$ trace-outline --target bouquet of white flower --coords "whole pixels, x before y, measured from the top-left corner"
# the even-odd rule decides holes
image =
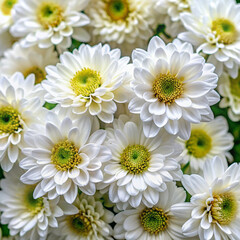
[[[190,240],[240,240],[240,124],[240,3],[232,0],[0,0],[0,239],[23,240]]]

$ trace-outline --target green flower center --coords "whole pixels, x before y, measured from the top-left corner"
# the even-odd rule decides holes
[[[36,186],[28,186],[25,193],[24,201],[26,204],[26,206],[33,215],[35,215],[41,211],[44,206],[43,199],[44,198],[39,198],[35,199],[33,198],[33,194],[35,187]]]
[[[212,147],[212,141],[210,136],[204,131],[200,129],[194,129],[196,130],[192,130],[190,138],[187,142],[186,140],[186,147],[188,151],[188,154],[192,155],[197,158],[201,158],[206,156],[208,154]]]
[[[212,207],[211,210],[213,219],[222,225],[227,225],[231,223],[235,218],[237,214],[238,207],[238,203],[234,195],[230,193],[225,193],[223,194],[222,194],[214,196],[214,199],[212,203]]]
[[[230,77],[230,88],[231,94],[238,98],[240,98],[240,71],[238,77],[239,78],[234,79]]]
[[[215,31],[217,35],[218,37],[219,35],[219,42],[226,44],[232,44],[237,38],[237,31],[235,26],[232,22],[227,19],[223,18],[218,18],[212,22],[212,31]]]
[[[73,169],[73,168],[81,163],[81,158],[78,152],[78,148],[71,142],[67,140],[60,142],[53,147],[52,152],[51,158],[52,162],[58,170],[62,171],[66,171],[69,169]]]
[[[63,20],[63,9],[57,4],[53,2],[42,2],[38,8],[37,11],[37,17],[40,24],[46,29],[47,29],[50,27],[57,27]]]
[[[75,215],[69,216],[68,221],[69,224],[72,229],[78,234],[82,236],[83,236],[87,237],[92,229],[91,219],[84,214],[86,213],[80,212],[79,213]]]
[[[82,70],[77,72],[70,82],[72,89],[77,96],[81,95],[85,97],[88,97],[95,92],[95,90],[101,86],[101,77],[99,72],[97,71],[92,70],[88,68],[83,68]]]
[[[183,85],[182,81],[181,81],[174,76],[168,73],[169,74],[159,74],[153,83],[153,91],[155,95],[159,100],[159,101],[167,104],[171,104],[172,103],[182,95],[183,91]]]
[[[120,163],[123,169],[127,171],[131,174],[140,174],[147,170],[149,166],[150,158],[151,155],[150,154],[148,150],[144,146],[140,145],[132,145],[125,148],[120,157]]]
[[[13,7],[17,2],[17,0],[3,0],[1,3],[1,10],[4,15],[10,15],[11,13],[11,11]]]
[[[0,108],[0,134],[3,133],[8,133],[10,134],[18,131],[18,130],[23,128],[23,126],[21,125],[19,113],[14,109],[12,107],[8,106],[9,107],[4,107]]]
[[[122,20],[126,19],[129,14],[129,5],[127,1],[128,0],[110,0],[107,4],[107,8],[106,10],[108,14],[114,22],[115,21]]]
[[[35,84],[39,84],[40,83],[45,79],[46,75],[44,71],[38,67],[33,67],[29,69],[24,73],[25,78],[26,77],[31,74],[34,74],[35,76]]]
[[[140,215],[140,220],[143,227],[145,231],[149,232],[151,234],[158,234],[158,233],[163,231],[167,228],[168,224],[169,217],[165,214],[163,210],[159,208],[154,207],[152,208],[148,208],[144,209]]]

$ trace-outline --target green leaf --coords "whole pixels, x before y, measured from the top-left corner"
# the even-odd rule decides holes
[[[53,103],[44,102],[46,103],[42,106],[48,109],[49,110],[51,110],[56,107],[57,104],[51,104]]]
[[[2,236],[4,237],[8,237],[10,235],[9,230],[7,225],[4,225],[0,224],[0,225],[2,232]]]

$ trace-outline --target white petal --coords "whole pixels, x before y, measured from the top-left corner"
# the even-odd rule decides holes
[[[77,187],[76,185],[72,183],[70,188],[68,192],[65,194],[64,195],[64,199],[65,199],[67,203],[72,204],[76,198],[77,196]]]
[[[54,177],[54,179],[56,183],[57,184],[61,185],[65,183],[67,181],[68,177],[68,172],[66,171],[58,171]]]
[[[56,167],[52,164],[47,164],[49,165],[44,166],[41,172],[42,177],[45,178],[49,178],[54,176],[57,172],[57,171]]]

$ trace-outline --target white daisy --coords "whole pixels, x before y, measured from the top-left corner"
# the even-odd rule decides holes
[[[92,34],[93,41],[95,44],[99,42],[105,43],[109,43],[112,47],[116,47],[121,48],[122,52],[127,55],[130,55],[132,50],[136,47],[147,48],[147,43],[150,37],[153,36],[156,25],[156,17],[155,4],[156,0],[90,0],[90,3],[86,10],[86,12],[90,19],[90,30]]]
[[[14,168],[12,171],[5,175],[6,179],[1,180],[0,203],[0,210],[3,212],[1,216],[1,224],[8,224],[8,228],[10,229],[10,235],[14,236],[18,235],[17,239],[24,240],[42,240],[46,239],[48,232],[49,227],[55,228],[59,226],[56,218],[64,215],[65,214],[75,214],[78,210],[73,206],[62,202],[60,208],[59,202],[59,198],[54,200],[50,201],[45,197],[34,199],[33,196],[34,185],[26,185],[21,183],[19,179],[21,172],[18,168]]]
[[[115,102],[122,103],[127,102],[131,95],[131,91],[129,83],[132,78],[132,70],[131,65],[128,65],[129,60],[128,56],[120,59],[121,54],[119,49],[111,50],[108,45],[99,45],[92,47],[82,44],[78,50],[74,50],[72,55],[72,53],[67,52],[60,56],[60,63],[56,67],[50,66],[46,68],[47,74],[47,80],[41,83],[48,93],[45,97],[46,102],[60,103],[61,107],[66,108],[72,107],[73,114],[85,114],[87,111],[91,115],[96,116],[105,123],[113,122],[113,114],[118,110]]]
[[[143,133],[141,121],[135,122],[127,120],[126,116],[121,116],[119,119],[114,121],[114,128],[107,129],[108,135],[105,144],[112,152],[112,157],[111,161],[106,162],[103,167],[104,171],[104,183],[100,183],[98,187],[99,189],[103,189],[103,192],[109,191],[109,199],[118,205],[120,209],[123,202],[125,207],[128,203],[133,207],[137,207],[142,203],[149,207],[155,205],[159,200],[159,192],[165,191],[167,187],[165,183],[181,179],[181,170],[178,162],[182,149],[175,141],[174,137],[168,134],[163,130],[154,138],[150,139],[145,137]]]
[[[157,5],[157,11],[161,14],[165,14],[165,17],[164,22],[166,26],[166,30],[165,28],[166,33],[173,37],[176,37],[177,35],[185,30],[181,21],[180,16],[181,13],[190,11],[190,5],[192,1],[193,0],[158,0]]]
[[[228,115],[231,120],[235,122],[240,121],[240,70],[236,79],[234,79],[231,77],[226,73],[225,72],[221,75],[218,87],[218,90],[222,97],[221,101],[219,106],[222,108],[226,108],[229,107],[228,111]]]
[[[228,158],[231,162],[233,159],[229,152],[232,148],[234,144],[234,139],[231,133],[228,133],[228,124],[225,118],[220,116],[208,123],[192,124],[191,131],[191,135],[189,140],[185,141],[178,139],[184,148],[182,155],[184,164],[189,164],[192,173],[201,173],[204,163],[207,159],[211,159],[215,156],[219,156],[221,160]]]
[[[35,76],[35,84],[39,83],[46,78],[45,67],[49,65],[54,65],[58,62],[58,58],[57,54],[54,50],[53,47],[48,49],[40,49],[36,46],[31,47],[26,49],[27,48],[22,48],[20,44],[16,43],[13,48],[5,52],[3,57],[0,62],[0,71],[5,75],[9,76],[17,72],[22,72],[25,77],[33,73]]]
[[[19,1],[17,0],[0,0],[0,33],[4,32],[9,29],[10,26],[12,25],[13,21],[12,17],[15,11],[13,7]]]
[[[16,37],[24,37],[22,44],[25,48],[37,44],[41,48],[48,48],[55,44],[60,50],[70,47],[72,42],[71,37],[79,41],[85,42],[90,40],[89,34],[82,27],[89,24],[89,18],[81,12],[88,4],[88,0],[71,1],[59,0],[19,0],[17,4],[13,7],[15,11],[13,15],[14,23],[11,29],[12,35]]]
[[[114,214],[108,210],[102,205],[101,201],[97,199],[92,196],[88,196],[82,193],[80,195],[73,204],[74,206],[78,208],[78,212],[76,214],[68,216],[64,216],[59,219],[59,229],[54,230],[55,235],[60,237],[60,236],[67,240],[112,240],[112,228],[110,225],[113,221]]]
[[[165,192],[159,193],[159,200],[153,207],[149,208],[143,205],[141,205],[135,209],[129,208],[126,210],[117,214],[114,218],[114,221],[117,223],[114,229],[114,236],[116,239],[137,240],[153,239],[154,240],[176,240],[185,239],[182,234],[181,227],[185,220],[186,219],[173,216],[171,211],[171,207],[175,204],[184,202],[186,195],[185,191],[181,188],[177,188],[174,183],[167,183],[167,189]]]
[[[109,149],[101,145],[105,139],[106,135],[105,130],[99,130],[91,134],[92,123],[88,117],[84,116],[76,120],[72,120],[68,117],[61,119],[55,113],[51,112],[46,115],[46,121],[45,125],[36,127],[24,137],[29,145],[23,151],[27,157],[20,162],[20,167],[29,170],[20,177],[24,183],[29,184],[33,182],[37,184],[33,194],[35,199],[48,193],[49,199],[55,199],[58,195],[63,195],[65,199],[68,203],[72,203],[77,197],[78,188],[85,193],[92,196],[96,191],[95,184],[103,180],[103,175],[101,169],[102,162],[107,161],[111,158],[111,153]]]
[[[202,52],[209,55],[208,62],[213,63],[216,67],[216,71],[220,76],[224,67],[234,79],[237,75],[238,69],[240,62],[240,28],[239,24],[240,16],[240,5],[235,2],[235,0],[220,0],[216,1],[202,0],[200,1],[196,0],[192,0],[191,9],[191,13],[181,13],[181,19],[188,32],[181,33],[178,37],[185,41],[191,42],[197,48],[197,52],[203,51]]]
[[[0,158],[1,166],[4,171],[9,171],[17,160],[19,158],[20,150],[25,144],[24,136],[26,131],[31,125],[41,121],[41,118],[46,109],[42,108],[43,102],[39,97],[42,93],[41,89],[34,86],[34,75],[30,76],[25,79],[21,73],[17,73],[8,78],[0,76],[0,141]]]
[[[187,43],[182,43],[178,40],[174,40],[173,43],[166,44],[158,37],[153,37],[150,42],[147,51],[140,49],[134,50],[132,55],[134,67],[134,80],[131,84],[136,96],[130,101],[129,106],[130,112],[140,115],[143,125],[144,132],[147,137],[155,137],[163,126],[170,134],[177,135],[186,140],[190,137],[190,123],[198,123],[202,121],[208,121],[213,119],[213,115],[210,106],[219,101],[219,95],[213,90],[217,85],[218,78],[214,71],[214,66],[211,64],[206,64],[204,58],[199,55],[194,53],[191,45]]]
[[[12,37],[12,35],[8,32],[10,31],[5,31],[2,33],[0,33],[0,57],[2,57],[5,51],[12,47],[13,43],[17,40],[16,39]]]
[[[240,224],[239,226],[240,218],[240,169],[238,164],[236,162],[227,168],[227,163],[222,161],[217,157],[214,158],[205,162],[203,170],[203,177],[194,174],[190,176],[185,174],[183,177],[182,183],[186,190],[192,195],[190,203],[183,203],[177,204],[172,208],[173,214],[180,217],[188,215],[189,219],[182,227],[183,233],[186,237],[195,237],[199,236],[200,240],[219,240],[223,239],[240,240]]]

